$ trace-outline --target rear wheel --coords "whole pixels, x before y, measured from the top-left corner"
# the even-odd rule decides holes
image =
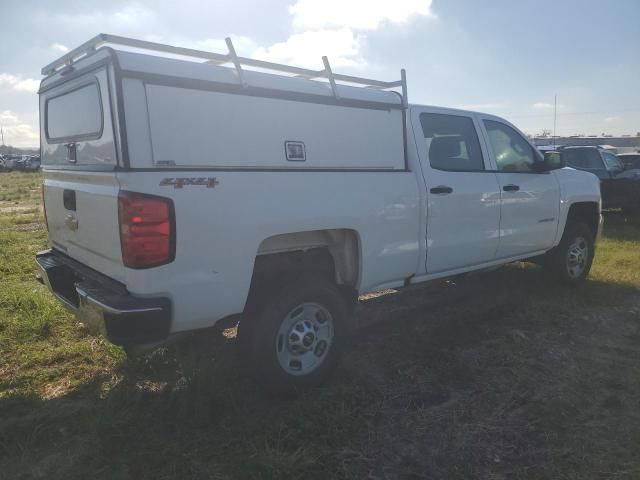
[[[576,285],[582,282],[587,276],[590,270],[593,260],[595,251],[593,234],[589,228],[583,223],[568,221],[560,244],[547,254],[545,261],[545,268],[557,278],[564,283],[571,285]]]
[[[288,390],[319,384],[335,365],[338,360],[346,332],[347,310],[344,297],[335,284],[321,278],[305,277],[286,282],[275,288],[257,305],[250,307],[241,321],[238,334],[241,354],[256,379],[270,389]]]

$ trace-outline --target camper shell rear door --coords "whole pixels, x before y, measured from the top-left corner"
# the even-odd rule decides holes
[[[117,136],[115,130],[113,94],[110,79],[112,75],[108,52],[100,53],[97,59],[87,59],[78,63],[64,75],[59,72],[43,81],[40,92],[40,118],[42,167],[44,176],[43,193],[51,247],[96,270],[116,276],[122,269],[118,216],[118,200],[119,186],[115,170],[118,166]]]

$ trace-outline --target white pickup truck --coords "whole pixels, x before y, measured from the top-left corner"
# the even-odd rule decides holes
[[[544,159],[517,128],[499,117],[473,112],[408,104],[406,81],[386,82],[335,74],[324,57],[325,69],[316,71],[239,57],[228,40],[229,54],[217,54],[101,34],[44,68],[40,95],[43,196],[51,249],[36,256],[44,282],[58,299],[112,342],[130,348],[159,343],[179,333],[240,321],[239,344],[259,380],[287,387],[317,382],[334,366],[345,340],[350,315],[360,294],[433,280],[521,260],[535,260],[568,284],[580,283],[589,272],[601,223],[599,182],[595,175],[563,167],[553,153]]]

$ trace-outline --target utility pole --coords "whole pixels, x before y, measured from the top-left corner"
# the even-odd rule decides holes
[[[2,138],[2,144],[3,148],[5,146],[4,137],[4,133],[2,128],[0,126],[0,134]]]
[[[554,112],[553,133],[553,147],[555,150],[556,146],[556,134],[557,114],[557,94],[554,94]]]

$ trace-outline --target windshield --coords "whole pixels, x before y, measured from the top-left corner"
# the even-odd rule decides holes
[[[607,170],[612,171],[619,171],[624,169],[623,165],[619,158],[615,155],[611,153],[607,152],[603,152],[603,156],[604,160]]]

